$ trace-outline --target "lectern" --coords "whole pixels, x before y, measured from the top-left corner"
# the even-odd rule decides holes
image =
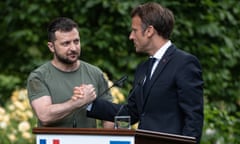
[[[191,137],[176,135],[169,134],[143,130],[137,130],[117,129],[85,128],[58,128],[46,127],[42,127],[40,128],[33,128],[33,132],[36,136],[36,144],[195,144],[196,142],[195,138]]]

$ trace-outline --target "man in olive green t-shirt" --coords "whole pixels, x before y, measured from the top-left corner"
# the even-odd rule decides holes
[[[81,60],[79,60],[81,48],[80,45],[80,38],[77,25],[72,19],[61,17],[53,20],[48,27],[48,48],[53,54],[53,59],[39,67],[30,73],[27,83],[28,96],[32,107],[38,119],[38,126],[61,127],[96,127],[96,120],[91,118],[86,118],[86,105],[90,103],[98,96],[107,100],[111,101],[112,96],[108,93],[101,95],[102,92],[108,88],[107,82],[104,78],[101,70],[95,66]],[[105,121],[103,127],[112,128],[114,123]],[[78,93],[82,97],[76,100],[72,100],[73,93]]]

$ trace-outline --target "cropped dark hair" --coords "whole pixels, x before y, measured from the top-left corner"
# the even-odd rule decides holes
[[[132,12],[130,17],[139,16],[142,22],[142,29],[144,30],[150,25],[151,25],[155,28],[159,35],[168,40],[173,30],[174,24],[174,16],[172,12],[168,9],[164,7],[157,3],[153,2],[149,2],[142,5],[137,6]]]
[[[78,26],[77,23],[72,20],[72,19],[64,17],[59,17],[51,21],[49,25],[48,26],[47,33],[48,31],[48,41],[51,42],[56,40],[55,33],[57,31],[68,32],[72,30],[73,28],[77,28],[78,30]]]

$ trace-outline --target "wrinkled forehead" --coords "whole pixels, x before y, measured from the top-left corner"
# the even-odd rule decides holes
[[[136,16],[132,17],[132,28],[136,28],[141,27],[142,23],[142,21],[139,16]]]

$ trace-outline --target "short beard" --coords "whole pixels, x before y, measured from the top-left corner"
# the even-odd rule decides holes
[[[63,56],[59,54],[58,53],[56,50],[55,48],[55,53],[56,59],[59,59],[57,60],[64,64],[70,65],[75,63],[79,58],[81,56],[77,56],[79,57],[74,61],[69,60],[68,58]]]
[[[77,60],[76,61],[72,61],[60,55],[57,54],[59,53],[55,53],[56,57],[58,60],[59,61],[62,63],[69,65],[70,65],[76,62]]]

